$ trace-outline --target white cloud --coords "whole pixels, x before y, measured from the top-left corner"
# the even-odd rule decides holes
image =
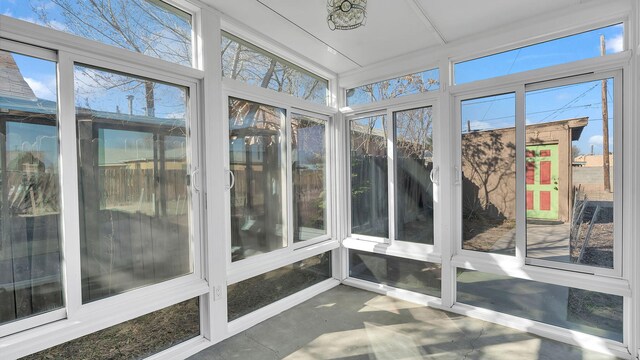
[[[56,99],[56,82],[55,78],[51,79],[46,83],[29,77],[25,77],[24,79],[33,91],[37,98],[55,101]]]
[[[589,138],[589,144],[591,145],[595,145],[602,146],[603,144],[603,136],[601,135],[594,135]]]
[[[472,131],[479,131],[486,130],[492,128],[491,124],[487,122],[474,120],[475,121],[470,121],[469,126],[470,127]],[[468,130],[467,129],[466,127],[463,131],[464,131]]]
[[[606,40],[606,50],[610,53],[616,53],[620,52],[624,50],[624,39],[623,35],[618,35],[613,38],[609,39]]]

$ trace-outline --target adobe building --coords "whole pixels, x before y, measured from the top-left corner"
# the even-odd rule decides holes
[[[588,118],[576,118],[539,124],[528,125],[526,136],[527,151],[526,155],[528,164],[526,172],[528,218],[536,218],[566,222],[570,219],[570,213],[573,196],[572,163],[572,142],[579,139],[584,128],[588,123]],[[474,194],[463,199],[463,207],[482,207],[490,217],[505,220],[515,220],[516,208],[516,196],[513,190],[516,188],[515,127],[483,131],[473,131],[462,135],[462,158],[463,184],[467,187],[478,187],[473,191],[464,191],[465,195]],[[535,188],[542,185],[549,185],[545,188]]]

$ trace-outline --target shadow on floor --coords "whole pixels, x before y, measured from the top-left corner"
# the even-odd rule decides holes
[[[489,359],[610,360],[615,358],[539,337],[505,327],[471,318],[414,304],[346,286],[341,285],[301,304],[193,356],[192,360],[212,359],[217,360],[289,359],[337,359],[346,360],[375,359],[386,360],[409,359]]]

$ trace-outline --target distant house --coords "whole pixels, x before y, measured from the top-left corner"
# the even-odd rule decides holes
[[[572,164],[571,152],[572,142],[579,139],[584,128],[588,123],[588,118],[576,118],[538,124],[528,125],[526,136],[526,177],[527,191],[526,195],[527,217],[532,218],[566,221],[570,218],[570,210],[573,197]],[[466,210],[483,211],[488,217],[514,220],[516,212],[516,170],[515,127],[500,129],[468,132],[462,135],[462,160],[463,179],[465,187],[463,205]]]

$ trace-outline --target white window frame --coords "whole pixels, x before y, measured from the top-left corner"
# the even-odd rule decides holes
[[[613,180],[614,196],[614,256],[613,261],[614,267],[611,269],[592,266],[557,262],[546,260],[526,257],[526,228],[524,229],[525,241],[522,245],[525,254],[525,264],[535,265],[543,267],[554,268],[605,276],[622,277],[622,262],[623,240],[622,228],[623,200],[622,194],[624,193],[622,167],[624,154],[623,149],[623,130],[624,122],[622,116],[622,96],[623,92],[622,79],[622,70],[609,72],[597,72],[588,75],[576,76],[525,85],[525,100],[527,92],[545,89],[551,89],[562,86],[586,82],[610,79],[614,80],[613,99],[613,113],[612,120],[614,124],[613,135],[614,142],[613,159],[614,182]],[[518,163],[516,168],[520,169],[524,168],[524,163]],[[519,237],[516,241],[522,241]],[[520,186],[521,181],[517,181]]]
[[[65,318],[66,314],[64,294],[64,288],[62,289],[63,300],[61,308],[32,316],[16,320],[0,325],[0,338],[44,324]],[[34,58],[54,62],[57,69],[58,65],[58,57],[56,52],[49,50],[3,39],[0,38],[0,50],[23,55]],[[62,255],[62,244],[64,243],[62,235],[62,230],[60,227],[59,232],[59,238],[60,252]],[[56,127],[58,132],[60,131],[60,115],[58,110]],[[61,285],[64,286],[64,274],[61,270]],[[60,207],[60,215],[64,214],[61,200]],[[59,109],[59,95],[56,102]],[[59,142],[59,134],[56,140]],[[56,83],[60,82],[58,77]],[[62,266],[62,258],[60,262]]]
[[[350,174],[350,121],[377,115],[384,115],[391,121],[386,121],[387,133],[391,136],[387,139],[388,169],[387,181],[388,185],[389,229],[389,237],[385,238],[351,233],[351,187],[349,177],[345,181],[345,201],[347,205],[348,212],[343,218],[347,237],[343,241],[343,246],[349,249],[358,250],[440,264],[442,260],[442,244],[444,233],[441,214],[446,206],[442,201],[441,176],[444,152],[445,138],[443,131],[447,129],[446,119],[441,117],[439,97],[443,90],[439,90],[390,99],[341,109],[344,116],[345,136],[345,154],[342,166],[346,174]],[[404,241],[395,238],[395,186],[395,163],[394,159],[395,141],[395,135],[393,129],[395,122],[395,113],[414,109],[432,107],[433,155],[433,164],[434,174],[437,178],[433,185],[434,207],[434,244],[423,244]]]
[[[614,84],[616,93],[614,112],[617,120],[615,130],[614,151],[620,154],[623,150],[623,143],[628,143],[627,134],[620,128],[628,126],[627,110],[623,106],[623,99],[629,96],[623,90],[622,72],[627,68],[628,51],[618,55],[611,55],[612,58],[597,58],[523,73],[492,80],[495,84],[491,87],[484,84],[461,84],[462,91],[458,92],[452,87],[451,92],[454,98],[455,123],[454,128],[456,139],[450,151],[457,156],[454,162],[454,173],[456,177],[454,228],[456,236],[453,261],[461,267],[474,263],[493,264],[494,269],[502,273],[502,269],[522,269],[534,274],[556,274],[555,279],[551,278],[552,282],[561,285],[563,276],[573,277],[585,272],[608,278],[612,286],[589,288],[584,289],[605,292],[612,291],[618,295],[628,294],[629,284],[625,275],[630,273],[626,268],[628,260],[622,256],[630,249],[622,240],[624,222],[628,215],[623,214],[622,189],[628,189],[629,185],[623,184],[622,166],[617,165],[614,176],[617,202],[616,225],[615,258],[618,262],[613,270],[570,264],[563,264],[526,258],[526,212],[524,206],[524,172],[516,173],[516,256],[480,252],[462,249],[462,217],[461,208],[462,190],[460,182],[461,174],[461,120],[460,105],[463,100],[508,93],[515,93],[516,127],[516,169],[524,168],[524,153],[522,149],[525,140],[524,111],[525,90],[545,87],[554,87],[563,84],[615,77]],[[619,165],[626,159],[615,158]],[[515,272],[510,276],[522,277]],[[582,285],[588,287],[596,283]]]
[[[327,115],[315,113],[300,109],[292,108],[291,116],[295,114],[309,117],[313,119],[322,121],[324,125],[325,169],[324,167],[325,201],[326,216],[325,221],[325,230],[326,234],[313,238],[292,243],[291,247],[295,250],[329,240],[335,237],[335,232],[332,232],[333,226],[333,218],[332,214],[334,209],[333,202],[334,195],[332,183],[333,175],[333,167],[329,166],[334,158],[333,149],[331,145],[330,126],[332,122],[332,117]],[[287,180],[287,193],[292,195],[289,198],[289,208],[293,211],[293,205],[294,201],[292,171],[290,171]],[[290,132],[292,128],[291,117],[287,116],[287,131]],[[288,154],[292,155],[292,142],[287,141]],[[290,231],[288,235],[292,242],[294,237],[293,230],[293,226],[289,226]],[[294,213],[290,211],[288,217],[289,224],[293,224],[293,219]],[[287,166],[291,169],[292,163],[292,156],[289,159]]]
[[[336,237],[335,223],[336,211],[328,207],[327,220],[327,235],[293,244],[292,216],[292,181],[290,132],[291,114],[296,113],[305,114],[323,118],[329,118],[326,129],[327,134],[333,134],[335,109],[310,102],[285,94],[247,84],[240,81],[223,78],[223,110],[224,134],[229,134],[228,108],[229,98],[234,98],[281,108],[286,111],[285,121],[280,125],[285,126],[286,142],[286,153],[282,154],[285,161],[281,164],[282,178],[287,180],[283,189],[285,200],[283,204],[283,217],[287,222],[283,227],[286,231],[286,247],[236,261],[231,262],[231,224],[230,183],[226,183],[224,196],[225,216],[225,252],[227,275],[226,282],[227,286],[331,250],[337,249],[340,245]],[[327,168],[333,168],[332,160],[334,157],[333,136],[327,136]],[[229,138],[225,135],[224,148],[225,180],[229,173]],[[330,178],[327,184],[327,201],[332,204],[335,191],[335,180]]]
[[[456,277],[452,278],[453,311],[510,326],[600,351],[610,351],[616,354],[625,354],[637,329],[633,328],[631,315],[633,310],[631,279],[633,236],[629,229],[632,213],[628,201],[622,201],[625,194],[633,191],[633,177],[621,169],[633,166],[629,159],[632,155],[633,131],[634,127],[630,119],[631,107],[629,103],[631,92],[628,79],[630,51],[617,54],[579,61],[451,87],[450,91],[453,107],[453,125],[455,140],[451,146],[451,152],[456,155],[452,165],[455,178],[453,224],[455,232],[451,266],[454,275],[457,267],[563,286],[610,294],[624,297],[623,312],[623,343],[517,317],[456,302]],[[525,120],[525,90],[552,87],[562,84],[605,79],[615,77],[614,113],[616,124],[614,146],[618,154],[615,177],[616,225],[616,237],[615,241],[617,266],[614,270],[589,267],[588,273],[581,272],[581,266],[559,266],[554,262],[532,261],[526,258],[526,220],[524,170],[516,174],[517,207],[516,218],[516,256],[480,252],[462,249],[461,185],[459,181],[461,160],[461,123],[460,104],[462,100],[507,93],[516,93],[516,164],[518,169],[524,169]],[[585,340],[576,343],[575,335]]]
[[[206,265],[209,255],[205,255],[204,209],[205,191],[201,168],[201,118],[200,95],[205,74],[202,70],[178,65],[40,26],[0,15],[0,22],[3,26],[0,30],[0,45],[3,49],[31,56],[52,59],[51,54],[57,54],[58,82],[58,126],[60,146],[60,158],[62,213],[62,238],[61,251],[63,255],[62,272],[65,308],[0,326],[0,347],[6,357],[18,357],[42,350],[196,297],[200,297],[200,335],[182,344],[154,355],[154,358],[165,358],[177,353],[183,353],[184,346],[191,346],[193,350],[202,349],[210,344],[210,303],[213,299],[207,279]],[[80,262],[78,170],[74,89],[74,63],[186,87],[189,93],[188,107],[189,145],[191,188],[191,215],[190,224],[193,272],[180,277],[130,290],[104,299],[82,304]],[[194,32],[199,31],[201,11],[193,11]],[[193,49],[202,49],[194,36]],[[178,1],[186,6],[188,2]]]
[[[322,78],[328,81],[326,100],[326,104],[315,103],[301,99],[286,93],[282,93],[295,100],[284,100],[288,102],[296,103],[300,101],[307,103],[315,109],[325,109],[329,108],[333,109],[332,115],[336,113],[334,108],[337,106],[337,74],[326,68],[316,63],[312,63],[309,59],[285,47],[280,43],[255,32],[245,26],[226,16],[221,15],[221,30],[249,43],[290,63]],[[225,78],[222,85],[231,81],[235,81],[245,84],[242,81]],[[257,89],[260,93],[260,86],[251,86]],[[217,43],[218,48],[221,43]],[[269,91],[278,92],[270,89]],[[321,114],[325,111],[319,111]]]
[[[360,113],[345,118],[347,129],[347,149],[346,168],[347,174],[350,174],[351,164],[351,122],[372,117],[385,116],[385,131],[388,135],[392,128],[388,125],[393,121],[389,121],[389,112],[385,110],[379,110],[370,112]],[[354,239],[390,245],[391,243],[391,227],[389,223],[388,227],[388,237],[381,237],[352,233],[352,213],[350,210],[347,220],[347,226],[349,237]],[[392,188],[389,186],[391,174],[391,158],[390,154],[392,150],[390,147],[392,144],[392,136],[388,136],[386,140],[387,158],[387,190],[388,222],[390,222],[392,211],[390,204],[393,199]],[[352,206],[351,201],[351,195],[352,191],[350,177],[347,181],[347,196],[348,209],[351,210]]]

